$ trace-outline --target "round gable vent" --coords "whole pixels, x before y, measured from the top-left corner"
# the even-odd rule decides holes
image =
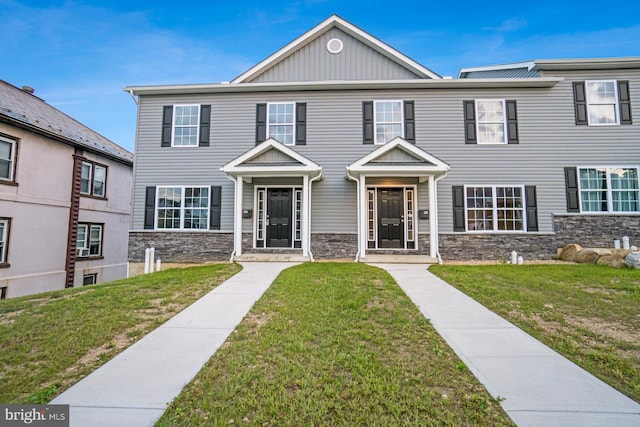
[[[344,46],[342,40],[341,40],[337,38],[331,38],[327,43],[327,49],[330,53],[334,54],[338,54],[342,51]]]

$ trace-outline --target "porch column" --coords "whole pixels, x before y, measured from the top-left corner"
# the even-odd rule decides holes
[[[242,176],[237,176],[236,179],[235,204],[234,211],[234,245],[235,255],[237,256],[242,254],[242,219],[243,197],[243,180]]]
[[[308,256],[309,249],[310,235],[309,213],[310,211],[310,199],[311,195],[308,175],[304,175],[303,178],[302,205],[301,220],[301,244],[304,257]]]
[[[430,241],[430,258],[437,258],[438,239],[437,220],[437,214],[436,201],[437,197],[436,193],[435,176],[431,175],[433,176],[429,176],[428,182],[429,200],[429,219]]]
[[[367,217],[368,210],[367,209],[368,203],[367,198],[366,178],[362,173],[359,178],[359,184],[358,188],[359,192],[358,197],[358,209],[359,219],[358,223],[359,227],[358,234],[358,239],[360,258],[366,258],[367,242],[368,238],[367,231],[368,218]]]

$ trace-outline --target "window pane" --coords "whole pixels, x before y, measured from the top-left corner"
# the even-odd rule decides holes
[[[175,106],[174,127],[174,133],[173,146],[197,146],[199,106],[196,105],[192,106]]]
[[[375,101],[375,127],[376,131],[375,142],[377,144],[383,144],[397,137],[403,137],[402,101]]]
[[[478,143],[506,143],[505,120],[505,104],[503,100],[476,100],[477,114]]]
[[[609,81],[607,82],[587,82],[588,95],[590,103],[595,103],[599,104],[604,103],[611,103],[615,104],[616,100],[614,81]]]
[[[8,179],[12,179],[12,144],[5,141],[0,141],[0,178]]]
[[[92,165],[90,163],[82,162],[81,179],[81,187],[80,192],[83,194],[90,194],[90,189],[92,169]]]
[[[582,211],[587,212],[600,212],[608,210],[607,201],[607,193],[606,170],[602,168],[598,169],[592,168],[587,169],[580,169],[579,174],[581,193],[580,192],[582,203]]]
[[[9,223],[5,220],[1,221],[0,222],[0,263],[2,263],[6,262],[5,258],[6,236],[7,224]]]
[[[184,229],[207,229],[208,225],[209,187],[189,187],[185,189],[185,194],[184,207],[190,209],[185,209],[184,214]]]
[[[596,124],[616,124],[616,105],[589,105],[589,123]]]
[[[96,196],[103,197],[105,194],[106,170],[106,168],[102,166],[96,165],[94,173],[93,190],[93,195]]]
[[[169,229],[180,228],[180,209],[182,205],[182,188],[178,187],[162,187],[158,189],[157,229]]]
[[[293,145],[294,141],[294,103],[278,103],[276,104],[268,104],[268,127],[269,137],[287,145]]]
[[[80,224],[78,226],[76,244],[76,248],[88,248],[87,243],[87,225]]]
[[[91,225],[90,230],[90,244],[89,251],[90,255],[101,255],[102,230],[102,225]]]
[[[505,136],[504,123],[498,124],[478,124],[478,143],[501,143],[505,142]]]

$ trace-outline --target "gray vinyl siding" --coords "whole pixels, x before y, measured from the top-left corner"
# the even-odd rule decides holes
[[[337,28],[333,28],[273,67],[261,74],[250,82],[254,83],[341,80],[384,80],[414,79],[422,78],[368,46]],[[329,53],[326,47],[328,41],[333,38],[338,38],[342,40],[344,45],[342,52],[335,54]]]
[[[552,213],[566,213],[563,167],[580,165],[639,165],[640,70],[622,70],[561,74],[567,79],[552,88],[487,89],[452,89],[332,91],[248,94],[211,94],[180,96],[141,96],[140,114],[136,152],[136,170],[133,206],[133,229],[143,230],[144,195],[145,187],[151,185],[222,185],[222,231],[233,231],[234,184],[219,170],[221,166],[255,146],[255,126],[256,104],[274,101],[307,102],[307,145],[290,147],[323,167],[324,179],[312,185],[312,233],[355,233],[357,229],[356,183],[345,178],[345,167],[378,147],[362,144],[362,102],[367,100],[398,99],[415,101],[416,145],[451,165],[450,173],[438,183],[438,219],[440,232],[453,232],[451,185],[536,185],[537,191],[539,230],[543,233],[552,233]],[[575,126],[572,81],[602,78],[629,80],[634,125],[618,126]],[[501,98],[517,100],[519,144],[491,145],[465,145],[463,101],[480,98]],[[211,104],[211,146],[188,148],[160,148],[162,106],[179,103]],[[428,210],[427,184],[421,184],[418,193],[418,208]],[[253,187],[245,184],[245,209],[252,209]],[[252,232],[252,220],[244,220],[244,232]],[[428,220],[420,222],[420,232],[428,232]]]

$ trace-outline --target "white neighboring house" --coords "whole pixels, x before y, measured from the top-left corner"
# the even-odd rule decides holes
[[[130,219],[130,202],[133,162],[133,154],[48,104],[33,94],[33,89],[26,87],[21,89],[0,80],[0,297],[7,298],[125,278],[127,274],[127,244]]]

